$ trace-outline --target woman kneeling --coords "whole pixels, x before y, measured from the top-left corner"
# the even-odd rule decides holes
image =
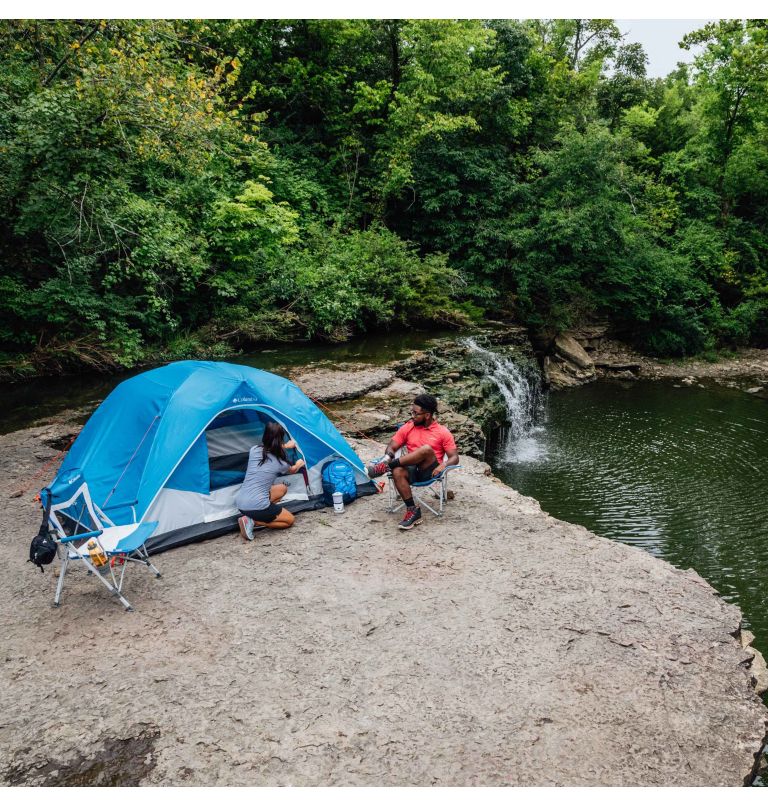
[[[282,426],[275,422],[269,422],[265,428],[261,445],[250,448],[248,465],[244,481],[235,501],[236,506],[242,514],[238,521],[241,534],[245,539],[253,540],[254,526],[272,529],[286,529],[294,523],[294,515],[278,503],[285,495],[288,488],[284,483],[275,484],[276,477],[287,473],[294,474],[306,464],[302,458],[292,465],[287,461],[286,450],[296,447],[294,440],[284,443],[285,432]]]

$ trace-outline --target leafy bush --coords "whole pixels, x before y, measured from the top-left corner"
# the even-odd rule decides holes
[[[346,234],[316,231],[303,250],[293,253],[286,269],[286,283],[296,295],[296,307],[307,327],[308,333],[336,340],[352,333],[429,323],[460,324],[468,320],[454,301],[460,278],[455,270],[450,269],[444,255],[431,255],[421,258],[412,247],[384,227],[375,227],[365,231]]]
[[[723,344],[768,344],[768,112],[765,71],[768,39],[761,20],[721,20],[687,36],[688,44],[701,46],[694,63],[661,80],[645,78],[642,49],[621,45],[619,31],[610,20],[0,20],[0,363],[26,371],[60,371],[83,365],[109,368],[161,355],[217,355],[258,341],[312,337],[339,340],[356,333],[432,324],[458,324],[509,311],[532,328],[552,332],[599,316],[648,352],[685,356]]]
[[[768,298],[762,297],[746,300],[727,313],[722,322],[722,336],[727,343],[738,346],[742,346],[753,343],[761,347],[768,347]]]

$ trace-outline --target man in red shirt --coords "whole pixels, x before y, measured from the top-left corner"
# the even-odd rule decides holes
[[[414,399],[411,409],[412,418],[398,430],[386,448],[386,459],[370,464],[367,469],[369,477],[374,478],[391,471],[395,486],[406,506],[406,513],[398,528],[409,530],[422,522],[421,508],[416,506],[412,496],[411,483],[425,481],[440,474],[449,465],[458,465],[459,457],[455,441],[449,430],[436,421],[437,401],[432,395],[421,394]],[[399,448],[408,449],[398,458],[394,457]]]

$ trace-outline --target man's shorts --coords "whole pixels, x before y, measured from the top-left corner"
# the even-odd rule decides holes
[[[439,462],[435,461],[427,468],[423,469],[417,466],[408,466],[407,468],[409,476],[409,481],[411,484],[424,482],[430,480],[432,477],[433,471],[439,466]]]
[[[255,521],[263,523],[271,523],[280,513],[283,507],[275,503],[271,503],[267,508],[258,510],[240,510],[243,515],[245,515]]]

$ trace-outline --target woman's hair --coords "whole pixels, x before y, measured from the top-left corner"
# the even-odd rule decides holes
[[[288,461],[283,447],[283,443],[285,436],[285,431],[279,423],[275,422],[269,422],[265,427],[262,439],[263,452],[259,465],[265,464],[269,454],[285,462]]]

